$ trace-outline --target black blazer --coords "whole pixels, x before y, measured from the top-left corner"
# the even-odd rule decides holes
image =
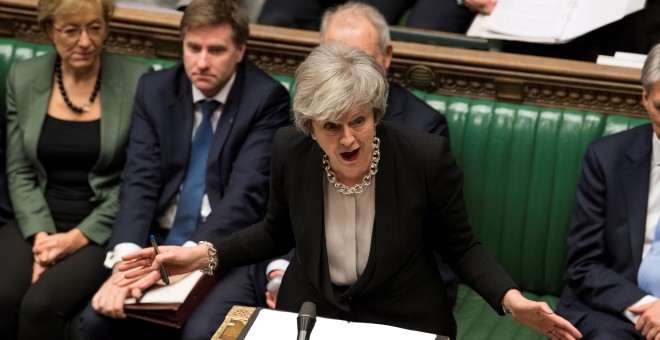
[[[370,255],[364,273],[353,286],[343,290],[331,284],[324,238],[324,200],[322,186],[325,177],[321,167],[322,151],[315,141],[299,133],[292,127],[281,129],[275,137],[270,196],[266,218],[263,222],[216,242],[219,250],[220,266],[234,266],[282,255],[295,246],[295,255],[285,274],[278,298],[278,309],[298,311],[303,301],[314,301],[320,316],[386,324],[456,337],[456,324],[432,251],[437,249],[460,277],[482,295],[497,312],[501,313],[500,302],[504,292],[516,285],[475,238],[467,220],[462,191],[462,174],[449,150],[449,143],[445,138],[404,129],[388,122],[382,122],[377,129],[377,135],[381,140],[381,158],[376,179],[376,210]]]

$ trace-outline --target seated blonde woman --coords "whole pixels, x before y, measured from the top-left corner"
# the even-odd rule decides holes
[[[52,40],[56,52],[13,64],[7,80],[7,171],[9,192],[15,213],[15,220],[0,228],[0,271],[4,273],[0,285],[0,339],[60,339],[68,319],[80,311],[108,275],[102,265],[105,254],[104,245],[108,239],[118,206],[118,187],[127,144],[132,102],[138,78],[148,67],[105,52],[103,48],[114,6],[113,0],[41,0],[38,5],[38,22]]]

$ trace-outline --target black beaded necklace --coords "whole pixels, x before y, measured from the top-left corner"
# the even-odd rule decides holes
[[[61,94],[67,106],[73,111],[79,114],[83,113],[88,106],[91,106],[97,96],[100,89],[101,83],[101,72],[100,68],[94,88],[89,100],[89,102],[81,107],[75,106],[70,100],[64,87],[62,77],[61,63],[61,59],[58,57],[56,61],[55,70],[56,80]]]

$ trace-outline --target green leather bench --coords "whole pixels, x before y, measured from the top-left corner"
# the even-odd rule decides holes
[[[648,120],[588,112],[533,107],[456,97],[446,97],[414,90],[415,94],[446,115],[451,133],[453,151],[465,174],[465,197],[471,223],[479,238],[519,285],[525,295],[533,299],[546,301],[554,308],[563,287],[563,271],[566,249],[565,239],[573,208],[576,183],[579,175],[582,156],[588,144],[595,139],[648,122]],[[543,335],[521,326],[509,317],[500,317],[469,287],[460,285],[455,310],[459,339],[545,339]],[[49,46],[41,45],[0,38],[0,79],[4,79],[12,60],[29,58],[53,49]],[[290,76],[272,75],[279,81],[293,94],[293,80]],[[172,61],[137,59],[160,68],[174,65]],[[70,337],[75,338],[77,334],[75,322],[71,327]],[[0,95],[5,96],[4,81],[0,81]]]
[[[648,120],[616,116],[606,116],[596,113],[533,107],[453,97],[448,98],[431,94],[420,95],[435,108],[444,109],[450,128],[452,148],[465,175],[465,198],[471,224],[479,238],[519,285],[526,297],[549,303],[554,309],[563,287],[563,273],[566,250],[566,236],[573,210],[575,191],[584,151],[590,142],[602,136],[618,132],[648,122]],[[509,317],[500,317],[469,287],[460,284],[455,310],[459,339],[546,339],[544,335],[522,326]]]

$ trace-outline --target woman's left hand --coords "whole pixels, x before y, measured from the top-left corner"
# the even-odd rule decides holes
[[[33,247],[33,251],[36,262],[43,266],[52,266],[58,261],[74,253],[89,244],[89,240],[77,227],[67,232],[43,236],[35,239]]]
[[[568,321],[554,313],[547,303],[534,301],[528,299],[522,296],[521,292],[515,289],[511,289],[506,294],[503,301],[504,307],[517,321],[526,326],[530,327],[552,339],[565,339],[569,340],[578,339],[582,337],[581,333]]]

